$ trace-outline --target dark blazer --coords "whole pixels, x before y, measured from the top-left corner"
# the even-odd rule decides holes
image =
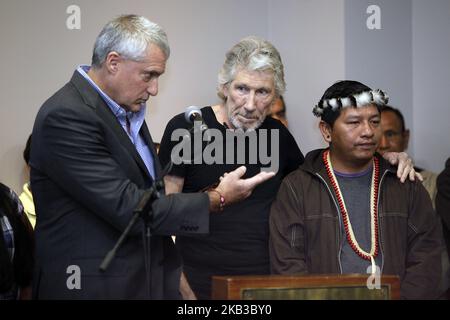
[[[180,299],[178,287],[182,263],[169,235],[176,234],[207,233],[209,229],[208,197],[204,193],[163,196],[153,204],[152,232],[150,253],[151,261],[151,295],[147,291],[143,244],[142,237],[143,223],[141,218],[130,235],[122,245],[108,269],[103,273],[98,270],[104,256],[114,245],[128,223],[145,190],[150,187],[153,181],[135,148],[116,118],[97,92],[78,72],[74,72],[71,80],[43,104],[35,120],[31,150],[31,182],[37,214],[36,235],[36,265],[34,277],[34,296],[39,299],[144,299],[150,297],[154,299]],[[157,177],[161,174],[161,167],[148,129],[144,121],[140,133],[152,150]]]

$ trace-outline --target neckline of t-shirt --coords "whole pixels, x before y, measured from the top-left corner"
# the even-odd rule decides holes
[[[217,125],[221,128],[226,129],[228,128],[223,124],[219,122],[217,118],[213,108],[211,107],[213,106],[207,106],[203,108],[205,109],[203,110],[207,111],[208,114],[205,114],[206,116],[211,118],[215,123]]]
[[[373,165],[370,166],[370,167],[361,172],[353,173],[345,173],[334,170],[335,175],[340,177],[343,178],[356,178],[365,176],[369,174],[373,169]]]

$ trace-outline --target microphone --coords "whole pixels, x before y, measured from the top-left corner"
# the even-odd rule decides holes
[[[195,125],[194,122],[200,122],[200,126],[199,128],[201,132],[205,131],[209,128],[208,127],[205,123],[202,117],[202,113],[198,106],[191,106],[186,109],[184,116],[185,114],[185,119],[186,121]]]

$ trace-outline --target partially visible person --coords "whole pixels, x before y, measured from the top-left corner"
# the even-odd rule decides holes
[[[268,237],[268,217],[271,203],[284,176],[298,167],[303,162],[303,156],[294,138],[281,123],[267,116],[272,104],[284,91],[285,86],[283,65],[277,49],[268,41],[255,37],[247,37],[238,42],[227,52],[224,64],[218,75],[218,95],[221,99],[221,104],[201,108],[203,118],[209,129],[220,133],[223,138],[220,143],[222,159],[212,164],[204,162],[198,163],[181,163],[174,166],[169,176],[165,178],[167,192],[182,192],[194,193],[199,192],[219,181],[228,171],[233,170],[240,165],[234,155],[230,162],[227,155],[231,146],[237,158],[243,158],[247,171],[245,177],[252,177],[269,164],[263,164],[260,157],[252,162],[250,154],[253,146],[264,143],[268,145],[259,148],[258,156],[264,148],[271,150],[272,162],[268,165],[277,165],[275,177],[258,186],[247,199],[232,205],[226,203],[221,214],[211,216],[210,223],[211,233],[206,236],[177,236],[176,243],[182,255],[184,264],[183,270],[194,293],[189,293],[189,289],[186,285],[186,298],[211,299],[211,276],[219,275],[269,274]],[[160,158],[163,166],[171,160],[173,151],[178,142],[171,139],[173,132],[179,128],[187,129],[191,126],[186,121],[182,113],[169,120],[161,142]],[[237,139],[226,141],[227,134],[238,132],[254,134],[255,140],[239,146]],[[204,143],[200,154],[204,154],[208,146]]]
[[[443,224],[444,237],[446,242],[447,252],[450,261],[450,158],[446,160],[445,168],[439,175],[437,179],[437,187],[436,206],[436,210],[442,220]]]
[[[307,154],[304,164],[285,178],[271,209],[270,222],[270,252],[272,273],[281,274],[329,274],[374,273],[400,276],[401,297],[407,299],[433,299],[438,297],[441,274],[441,249],[442,238],[440,226],[429,197],[421,183],[408,181],[402,184],[395,175],[395,169],[376,152],[377,147],[382,134],[380,124],[380,110],[387,102],[387,96],[382,90],[374,90],[357,81],[339,81],[328,88],[313,111],[316,116],[321,118],[319,126],[324,139],[330,146],[326,149],[313,151]]]
[[[385,106],[381,112],[381,117],[382,135],[379,146],[377,150],[382,155],[387,152],[405,152],[408,147],[410,135],[410,130],[406,128],[404,118],[401,111],[391,106]],[[437,174],[419,167],[415,167],[415,170],[420,173],[423,178],[422,183],[430,196],[434,208],[435,207],[436,191],[436,184]]]
[[[0,300],[31,299],[31,293],[32,271],[33,270],[34,256],[33,230],[28,220],[23,211],[23,208],[16,194],[8,187],[0,183],[0,224],[1,228],[0,243]]]
[[[385,106],[381,112],[382,137],[378,149],[379,154],[384,154],[387,152],[403,152],[407,150],[409,144],[410,134],[410,130],[406,128],[404,117],[400,110],[391,106]],[[421,174],[423,178],[422,183],[432,200],[433,208],[436,208],[437,182],[437,174],[433,172],[416,166],[415,170]],[[445,248],[443,248],[442,257],[443,276],[442,279],[442,287],[441,291],[445,292],[448,288],[449,282],[447,279],[447,274],[449,271],[449,262]]]
[[[286,105],[284,99],[282,95],[281,95],[277,98],[276,98],[271,107],[269,115],[270,116],[275,119],[280,120],[287,129],[288,127],[288,122],[286,114]]]
[[[23,157],[26,164],[28,176],[28,180],[23,186],[23,190],[19,197],[20,201],[21,201],[24,208],[24,211],[31,225],[34,229],[36,221],[35,209],[31,187],[29,180],[30,166],[29,164],[30,160],[31,136],[30,135],[27,140],[25,148],[23,152]]]

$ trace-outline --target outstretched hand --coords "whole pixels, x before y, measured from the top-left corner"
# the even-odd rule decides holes
[[[409,181],[415,181],[415,177],[421,181],[423,181],[421,174],[415,171],[413,162],[411,158],[409,157],[407,153],[403,152],[387,152],[382,156],[393,165],[397,165],[398,167],[397,172],[397,176],[403,184],[409,176]]]
[[[250,178],[246,179],[241,179],[244,174],[245,174],[246,170],[246,166],[241,166],[235,170],[224,174],[224,176],[220,178],[220,182],[216,189],[225,199],[227,205],[240,201],[250,196],[255,187],[269,179],[273,177],[276,174],[273,172],[262,172]]]

